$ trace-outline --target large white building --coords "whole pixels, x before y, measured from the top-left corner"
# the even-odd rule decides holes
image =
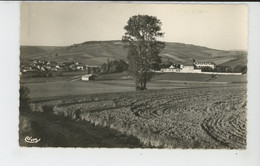
[[[162,68],[161,71],[164,72],[180,72],[180,69],[176,68],[172,65],[168,68]]]
[[[200,69],[205,67],[209,67],[213,69],[215,69],[215,65],[216,66],[214,63],[210,62],[195,62],[194,64],[196,68]]]
[[[193,71],[194,70],[194,66],[191,64],[185,64],[187,65],[182,65],[181,68],[183,71]]]
[[[167,72],[182,73],[201,73],[201,69],[194,69],[194,66],[191,64],[183,64],[185,65],[180,65],[180,68],[176,68],[173,66],[168,67],[170,68],[163,68],[162,67],[161,72]]]

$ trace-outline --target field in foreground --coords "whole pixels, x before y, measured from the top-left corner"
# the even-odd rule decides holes
[[[86,137],[92,137],[91,133],[87,134],[81,133],[85,129],[84,125],[80,125],[80,123],[87,122],[97,127],[103,127],[133,138],[137,139],[134,147],[180,148],[198,148],[217,149],[221,148],[232,149],[246,149],[246,86],[239,83],[239,85],[211,87],[204,87],[178,89],[156,90],[151,90],[139,92],[124,92],[100,94],[93,94],[70,97],[57,97],[50,100],[36,100],[30,103],[31,110],[38,113],[37,117],[51,115],[59,117],[65,117],[76,123],[82,130],[74,130],[79,140]],[[51,141],[56,134],[55,130],[59,133],[67,132],[70,126],[63,123],[55,124],[58,128],[52,128],[51,134],[43,135],[39,132],[37,137],[43,137],[47,140]],[[30,125],[25,125],[21,119],[20,129],[20,139],[23,135],[21,133],[30,133]],[[108,146],[102,144],[72,145],[68,142],[70,146],[90,147],[117,147],[112,144]],[[106,136],[99,138],[110,142],[108,138]],[[38,125],[39,121],[35,120],[33,126]],[[52,119],[46,118],[46,122],[52,122]],[[49,143],[48,146],[55,146],[55,143]],[[51,124],[44,127],[51,126]]]
[[[128,148],[149,147],[143,145],[137,138],[123,134],[115,130],[108,128],[110,127],[96,126],[86,121],[79,121],[73,120],[68,117],[64,117],[57,115],[43,113],[37,112],[25,112],[20,114],[20,133],[19,140],[20,146],[25,146],[32,147],[30,146],[45,147],[109,147],[124,148]],[[31,136],[34,138],[40,138],[41,140],[36,144],[32,144],[28,143],[24,140],[26,136]]]
[[[42,98],[46,98],[60,96],[75,96],[88,94],[107,93],[127,92],[131,91],[135,91],[135,87],[134,80],[130,79],[124,79],[123,76],[130,76],[126,73],[104,74],[98,76],[95,81],[70,81],[82,75],[77,75],[68,76],[44,78],[21,78],[20,82],[22,86],[28,86],[31,90],[30,94],[30,98],[37,99]],[[247,75],[229,76],[225,76],[219,75],[213,78],[211,75],[201,74],[177,73],[165,73],[163,74],[156,74],[152,81],[147,84],[148,88],[153,90],[158,89],[168,89],[185,88],[189,88],[225,86],[233,86],[236,84],[245,84],[247,81]]]

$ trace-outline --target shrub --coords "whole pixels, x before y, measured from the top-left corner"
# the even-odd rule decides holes
[[[247,66],[245,65],[238,65],[234,68],[234,72],[246,74],[247,72]]]
[[[20,109],[19,107],[20,112],[24,111],[28,111],[29,109],[29,100],[30,100],[28,95],[29,95],[30,90],[29,88],[25,86],[21,86],[19,91],[20,93],[20,99],[19,97],[20,101]]]

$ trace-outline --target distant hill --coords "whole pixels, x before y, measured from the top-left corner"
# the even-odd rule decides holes
[[[20,48],[21,58],[30,59],[41,59],[57,61],[79,61],[91,65],[100,65],[105,62],[109,59],[111,60],[120,59],[127,61],[127,50],[123,48],[122,41],[90,41],[86,42],[69,46],[60,47],[44,46],[21,46]],[[169,60],[175,63],[181,63],[195,59],[198,61],[208,61],[216,63],[218,65],[226,65],[235,66],[239,64],[247,64],[247,51],[234,51],[218,50],[205,47],[188,44],[178,43],[166,42],[166,46],[160,55],[163,61],[165,62]]]

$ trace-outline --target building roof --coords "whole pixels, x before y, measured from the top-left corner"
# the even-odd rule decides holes
[[[214,63],[212,62],[196,62],[193,64],[199,64],[210,65],[214,65]]]
[[[175,68],[172,64],[169,68]]]
[[[92,74],[85,74],[87,75],[83,75],[82,77],[88,78],[94,75]]]

